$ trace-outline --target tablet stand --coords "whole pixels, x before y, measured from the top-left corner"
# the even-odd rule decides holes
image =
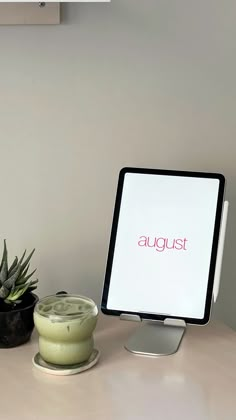
[[[133,353],[154,356],[169,355],[175,353],[178,349],[186,329],[186,324],[183,320],[167,319],[162,323],[158,321],[142,320],[145,321],[143,325],[137,329],[137,331],[133,334],[125,345],[125,348],[129,351]]]
[[[129,351],[138,354],[153,356],[169,355],[177,352],[186,329],[186,324],[184,320],[166,318],[164,323],[159,321],[142,319],[138,315],[122,314],[119,318],[123,320],[144,321],[144,325],[138,328],[136,332],[130,338],[124,347]],[[223,207],[221,225],[218,246],[213,292],[214,302],[216,302],[219,290],[222,261],[225,235],[228,211],[228,201],[225,201]]]

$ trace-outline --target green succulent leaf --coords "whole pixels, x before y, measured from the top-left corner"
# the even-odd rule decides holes
[[[35,280],[30,282],[31,287],[32,285],[36,285],[37,284],[39,280],[37,279]]]
[[[8,260],[7,251],[6,240],[4,240],[4,247],[2,259],[0,269],[0,285],[2,285],[5,281],[7,279],[8,263],[7,258]]]
[[[35,284],[37,284],[39,280],[37,279],[35,280],[30,282],[30,284],[28,290],[28,291],[32,292],[30,291],[37,289],[37,285]]]
[[[17,279],[20,274],[21,270],[21,266],[18,262],[17,269],[14,274],[10,277],[4,282],[4,286],[9,289],[14,285]]]
[[[5,260],[4,259],[0,273],[0,285],[4,285],[2,284],[6,281],[8,273],[7,261]]]
[[[26,253],[26,250],[25,250],[22,256],[19,261],[19,264],[22,264],[23,261]]]
[[[27,273],[30,266],[30,265],[29,263],[21,273],[21,276],[25,276]]]
[[[13,301],[13,302],[19,299],[19,297],[23,295],[27,290],[30,286],[30,283],[28,283],[23,286],[24,287],[18,286],[16,287],[13,293],[10,293],[7,297],[7,298],[9,301]]]
[[[12,277],[10,276],[14,275],[18,268],[19,262],[18,262],[16,266],[11,270],[11,273],[10,271],[8,277]]]
[[[25,277],[25,282],[29,280],[36,271],[36,269],[32,271],[29,275]]]
[[[8,276],[12,275],[13,273],[13,271],[16,267],[18,263],[18,259],[16,256],[13,262],[8,271]]]
[[[27,266],[32,256],[35,251],[35,249],[32,250],[32,251],[26,259],[24,263],[22,264],[21,265],[21,274]]]
[[[36,268],[35,270],[31,272],[28,276],[24,277],[23,275],[16,281],[16,285],[18,285],[26,283],[32,276],[36,271]]]
[[[18,269],[19,265],[21,265],[22,262],[24,258],[26,251],[27,250],[25,250],[22,256],[18,262],[18,258],[16,257],[10,269],[9,270],[8,276],[9,274],[9,276],[15,274]]]
[[[7,250],[6,241],[4,238],[4,247],[1,263],[0,268],[0,272],[1,272],[4,260],[5,261],[7,262]]]
[[[15,283],[16,286],[23,285],[25,284],[27,280],[26,280],[24,276],[22,276],[18,278]]]
[[[5,299],[4,302],[8,304],[13,306],[14,307],[18,304],[19,304],[23,301],[21,300],[11,301],[7,299]]]
[[[20,273],[20,275],[16,282],[17,286],[18,284],[22,284],[26,282],[28,280],[23,280],[27,277],[24,276],[27,274],[30,264],[28,264],[24,271]]]
[[[6,288],[3,284],[0,289],[0,298],[3,299],[7,298],[9,294],[9,290],[10,289]]]
[[[17,286],[16,286],[13,288],[12,289],[10,293],[9,292],[9,296],[13,296],[19,292],[20,290],[24,289],[25,285],[25,284]]]

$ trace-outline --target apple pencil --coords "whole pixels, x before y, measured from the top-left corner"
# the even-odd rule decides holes
[[[221,269],[222,266],[223,254],[225,237],[227,221],[229,202],[225,200],[223,207],[222,218],[220,231],[218,247],[216,263],[215,272],[214,283],[213,292],[214,302],[216,302],[218,296],[220,283]]]

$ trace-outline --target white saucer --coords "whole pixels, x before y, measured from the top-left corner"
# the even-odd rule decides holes
[[[98,361],[100,356],[100,352],[96,349],[94,349],[89,359],[85,362],[77,364],[63,366],[49,363],[43,360],[43,359],[40,354],[41,353],[38,353],[34,356],[32,360],[33,364],[35,367],[43,372],[54,375],[63,376],[76,374],[87,370],[94,366]]]

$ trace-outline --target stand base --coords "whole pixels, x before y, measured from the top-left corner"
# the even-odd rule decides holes
[[[175,353],[178,349],[186,329],[186,326],[177,326],[161,324],[154,322],[145,322],[130,338],[125,346],[127,350],[133,353],[152,356],[156,356],[169,355]]]

